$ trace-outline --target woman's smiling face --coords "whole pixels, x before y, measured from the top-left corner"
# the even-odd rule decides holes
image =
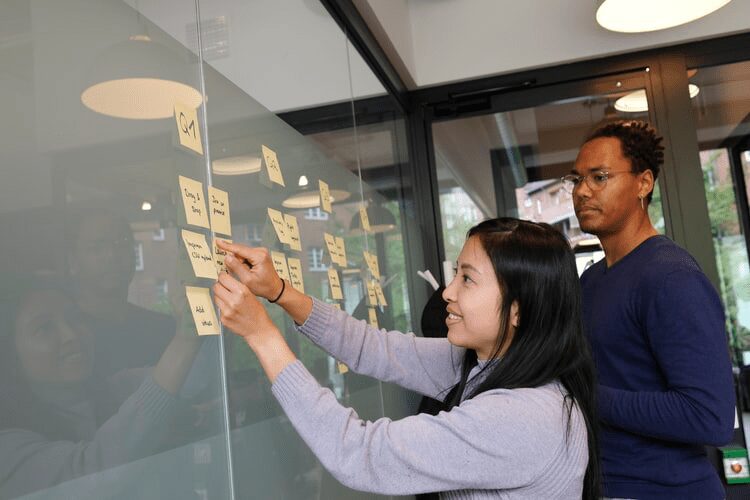
[[[448,303],[447,309],[449,314],[446,323],[449,329],[448,338],[453,345],[475,350],[479,360],[490,359],[497,349],[498,338],[501,327],[500,313],[502,302],[502,294],[493,265],[477,236],[472,236],[466,242],[458,258],[456,276],[443,293],[443,297]],[[515,305],[511,310],[512,323],[517,323],[517,312]]]

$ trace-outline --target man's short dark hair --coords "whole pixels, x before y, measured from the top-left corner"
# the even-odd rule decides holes
[[[657,134],[656,130],[646,122],[635,120],[622,120],[603,125],[597,129],[586,139],[586,143],[597,138],[610,137],[619,139],[623,155],[631,162],[633,172],[639,173],[651,169],[655,182],[658,177],[664,158],[662,142],[663,138]],[[647,201],[651,202],[653,191],[647,195]]]

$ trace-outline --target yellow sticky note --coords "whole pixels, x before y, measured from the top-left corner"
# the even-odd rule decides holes
[[[329,233],[324,233],[324,240],[332,261],[334,263],[338,263],[339,259],[338,254],[338,249],[335,238]]]
[[[345,244],[343,237],[336,237],[336,245],[338,253],[339,262],[338,262],[341,267],[346,268],[348,264],[347,263]]]
[[[284,244],[289,244],[289,237],[287,232],[287,228],[284,216],[280,211],[271,208],[267,208],[268,215],[276,232],[276,234],[280,242]]]
[[[183,176],[178,177],[187,223],[209,229],[210,227],[203,192],[203,183]]]
[[[177,126],[177,130],[180,144],[192,150],[203,156],[203,150],[198,118],[196,109],[184,105],[180,103],[175,103],[174,108],[174,114]]]
[[[378,303],[377,295],[375,291],[375,280],[368,280],[366,283],[367,287],[368,299],[368,304],[375,307]]]
[[[285,254],[281,252],[272,251],[271,254],[273,265],[278,275],[283,279],[291,281],[288,268],[287,260]]]
[[[301,260],[297,258],[288,258],[287,260],[290,278],[290,281],[293,287],[302,293],[305,293],[304,286],[302,268]]]
[[[208,202],[212,231],[225,235],[231,236],[231,226],[229,206],[228,193],[209,185],[208,190]]]
[[[378,280],[380,279],[379,266],[377,256],[365,251],[364,254],[364,258],[374,278]]]
[[[285,214],[284,219],[286,227],[286,232],[290,247],[294,250],[301,251],[302,249],[299,230],[297,219],[295,216],[289,214]]]
[[[272,150],[264,145],[262,145],[262,152],[267,173],[270,181],[278,184],[285,187],[285,185],[281,169],[278,161],[276,153]]]
[[[360,215],[361,223],[363,230],[369,232],[371,229],[369,221],[369,218],[365,207],[360,207],[359,211]]]
[[[327,183],[319,179],[319,187],[321,203],[321,207],[325,212],[332,213],[332,207],[329,187]]]
[[[377,317],[376,309],[374,308],[368,308],[369,320],[369,324],[375,328],[379,328]]]
[[[339,374],[344,374],[348,372],[349,370],[348,366],[345,364],[341,362],[337,361],[336,363]]]
[[[329,281],[331,292],[331,297],[335,300],[339,300],[343,299],[343,296],[337,270],[331,266],[328,270]]]
[[[195,276],[200,277],[214,279],[218,278],[217,270],[215,266],[212,251],[208,244],[205,235],[182,229],[182,238],[192,265]]]
[[[375,281],[374,282],[374,290],[376,294],[378,304],[382,306],[386,306],[388,305],[381,286],[379,282]]]
[[[217,318],[212,300],[208,289],[190,286],[186,286],[186,294],[193,318],[199,335],[218,335],[220,332],[220,327]]]
[[[213,238],[213,247],[214,263],[216,267],[218,273],[223,271],[227,271],[224,261],[226,256],[226,252],[218,247],[217,242],[218,238]],[[233,240],[221,238],[225,241],[231,244]]]

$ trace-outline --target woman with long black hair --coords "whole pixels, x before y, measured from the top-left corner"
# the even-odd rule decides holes
[[[276,275],[267,250],[220,242],[220,246],[229,253],[225,262],[236,278],[223,272],[213,290],[223,324],[244,339],[257,356],[273,385],[271,389],[300,435],[324,465],[339,481],[351,488],[384,494],[402,495],[441,490],[442,498],[597,498],[599,491],[598,455],[595,429],[594,368],[581,325],[579,284],[573,254],[565,238],[551,226],[502,217],[484,222],[471,229],[457,262],[457,275],[443,293],[448,305],[448,339],[431,339],[376,329],[324,303],[296,291]],[[355,371],[444,400],[444,410],[437,415],[420,414],[395,421],[383,417],[373,422],[362,421],[352,409],[341,406],[331,392],[321,387],[297,359],[255,296],[280,304],[299,327],[300,332]]]

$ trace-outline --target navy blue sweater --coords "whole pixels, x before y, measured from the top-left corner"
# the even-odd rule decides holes
[[[605,497],[645,498],[718,499],[725,495],[720,479],[705,455],[704,445],[724,445],[731,439],[733,432],[735,400],[722,305],[716,291],[690,255],[666,237],[656,236],[647,240],[608,269],[604,259],[589,268],[582,277],[584,324],[591,343],[599,378],[599,410],[602,427],[601,450]]]

